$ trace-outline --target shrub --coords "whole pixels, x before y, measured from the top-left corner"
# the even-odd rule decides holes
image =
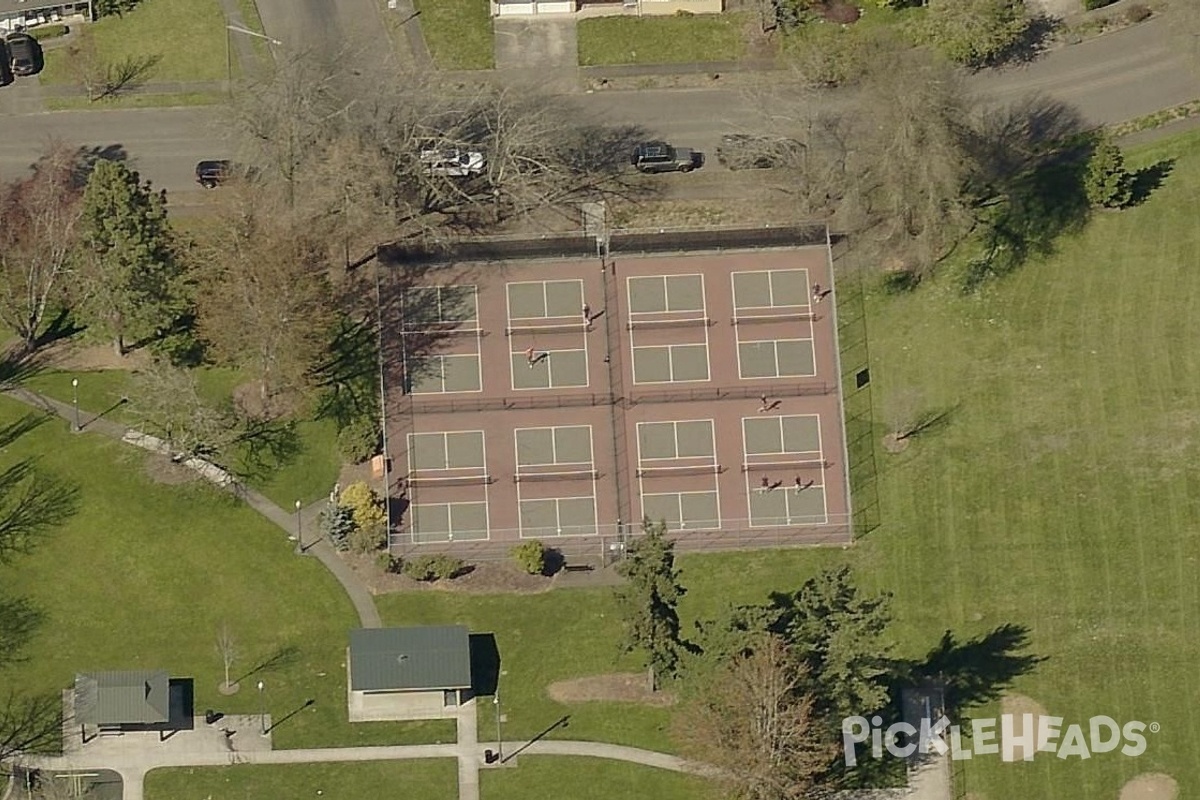
[[[355,526],[349,537],[349,547],[354,552],[362,554],[370,553],[387,547],[387,528],[385,522],[381,521],[379,523],[366,526]]]
[[[1094,206],[1113,208],[1119,208],[1128,204],[1132,197],[1132,176],[1125,168],[1121,149],[1106,135],[1097,141],[1089,161],[1084,181],[1084,187],[1088,201]]]
[[[999,61],[1021,41],[1031,24],[1031,20],[1022,0],[930,0],[924,31],[925,38],[951,60],[972,68],[980,68]]]
[[[1083,0],[1084,9],[1089,11],[1105,7],[1117,1],[1115,0]]]
[[[857,22],[861,16],[860,8],[844,0],[826,0],[813,6],[813,11],[820,15],[825,21],[837,24],[851,24]]]
[[[546,572],[546,547],[538,540],[528,540],[512,548],[510,552],[522,570],[532,575],[540,575]]]
[[[375,491],[364,482],[359,481],[348,486],[342,491],[339,504],[350,509],[353,517],[354,524],[360,529],[369,529],[374,526],[385,525],[386,517],[383,501]]]
[[[1133,24],[1139,23],[1151,17],[1153,13],[1149,7],[1141,4],[1136,4],[1129,7],[1125,13],[1125,18],[1128,23]]]
[[[329,538],[336,549],[343,551],[350,547],[350,537],[356,528],[353,518],[351,509],[332,502],[321,512],[319,519],[319,527],[324,536]]]
[[[404,575],[417,581],[433,581],[453,578],[461,572],[465,565],[462,560],[445,554],[421,556],[404,561],[401,568]]]
[[[338,448],[341,456],[349,462],[356,464],[364,462],[380,452],[381,438],[381,433],[377,420],[369,416],[360,416],[351,420],[339,430],[337,437]]]
[[[66,35],[69,31],[69,26],[62,24],[52,24],[29,29],[26,32],[34,39],[41,41]]]

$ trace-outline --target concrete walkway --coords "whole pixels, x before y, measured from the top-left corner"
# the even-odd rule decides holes
[[[302,532],[306,532],[305,554],[315,556],[340,583],[354,606],[363,628],[383,627],[371,594],[325,538],[317,538],[317,519],[327,503],[322,500],[301,510]],[[285,511],[257,491],[240,483],[235,483],[224,488],[237,496],[253,509],[283,530],[290,536],[296,536],[296,515],[294,511]],[[71,424],[74,416],[74,406],[19,387],[3,392],[9,397],[30,406],[60,417]],[[130,429],[116,421],[81,412],[82,433],[98,433],[120,441],[124,440]]]

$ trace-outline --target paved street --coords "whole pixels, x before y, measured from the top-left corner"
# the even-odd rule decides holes
[[[1097,123],[1117,122],[1200,97],[1200,83],[1167,46],[1163,20],[1156,20],[1053,52],[1031,65],[975,75],[968,84],[986,102],[1008,103],[1029,92],[1041,92],[1077,105],[1086,118]],[[0,138],[0,176],[8,177],[25,170],[49,135],[93,146],[121,145],[142,174],[170,192],[176,209],[201,202],[202,195],[193,182],[194,163],[202,158],[227,157],[230,149],[221,144],[217,109],[187,108],[47,113],[4,118],[5,137]],[[689,89],[681,90],[605,91],[573,97],[593,117],[610,122],[640,125],[647,131],[711,153],[721,133],[739,127],[755,116],[755,102],[740,91],[727,89]],[[366,29],[370,0],[341,0],[334,6],[315,0],[296,0],[305,13],[287,14],[294,4],[268,1],[261,4],[267,29],[291,47],[293,40],[307,46],[337,39],[320,26],[327,23],[356,41],[372,40]],[[844,96],[836,93],[824,96],[823,102],[845,102]]]

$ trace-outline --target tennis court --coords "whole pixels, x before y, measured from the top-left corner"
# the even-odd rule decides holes
[[[518,428],[514,430],[517,465],[516,477],[520,533],[521,538],[594,535],[597,528],[594,480],[596,476],[592,445],[592,427],[588,425],[566,425],[552,427]]]
[[[711,491],[697,491],[654,493],[642,492],[642,507],[643,519],[654,521],[664,521],[669,530],[693,530],[714,529],[720,527],[720,517],[718,496],[715,489]]]
[[[478,392],[482,390],[482,381],[481,358],[476,352],[465,354],[435,354],[417,358],[406,358],[406,367],[410,379],[409,392],[415,394],[430,394],[460,392]]]
[[[818,524],[828,521],[827,502],[824,484],[824,453],[821,441],[820,416],[815,414],[742,417],[744,460],[743,465],[751,527]]]
[[[774,480],[769,487],[751,486],[751,479],[748,473],[747,481],[750,515],[750,526],[755,527],[766,527],[786,525],[802,525],[825,524],[828,520],[824,485],[804,481],[800,484],[774,486]]]
[[[593,465],[592,442],[592,427],[588,425],[568,425],[563,426],[528,428],[518,428],[514,429],[518,473],[522,468],[550,466],[571,466],[586,465],[590,469]]]
[[[523,350],[510,352],[510,366],[512,389],[517,390],[580,387],[589,386],[586,340],[582,339],[583,347],[567,349],[540,349],[532,345]],[[513,346],[519,346],[518,342],[513,341]]]
[[[811,294],[807,269],[773,270],[738,272],[732,274],[735,317],[744,317],[760,310],[780,309],[795,310],[808,307]]]
[[[814,346],[812,339],[771,339],[769,340],[738,342],[738,360],[740,378],[747,379],[794,377],[811,377],[816,375]]]
[[[478,287],[474,285],[414,286],[405,290],[402,297],[404,326],[406,330],[425,330],[450,323],[478,323]]]
[[[705,311],[705,297],[703,276],[698,274],[688,275],[664,275],[631,277],[627,279],[628,307],[631,315]]]
[[[714,424],[713,419],[653,422],[641,422],[637,424],[639,467],[647,462],[688,458],[713,458],[715,451]]]
[[[585,301],[582,280],[545,280],[541,281],[512,282],[506,285],[508,317],[511,325],[533,320],[573,318],[582,320]]]
[[[409,509],[409,520],[413,541],[420,543],[485,540],[489,538],[488,505],[485,501],[413,504]]]
[[[742,421],[744,450],[748,464],[752,456],[799,455],[812,456],[814,460],[820,460],[822,450],[820,434],[820,416],[815,414],[801,415],[744,417]]]

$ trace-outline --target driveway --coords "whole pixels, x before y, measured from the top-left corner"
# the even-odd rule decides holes
[[[498,18],[494,20],[494,53],[496,69],[501,72],[502,79],[524,78],[555,91],[575,91],[578,87],[578,55],[575,18],[567,15],[550,17]]]

